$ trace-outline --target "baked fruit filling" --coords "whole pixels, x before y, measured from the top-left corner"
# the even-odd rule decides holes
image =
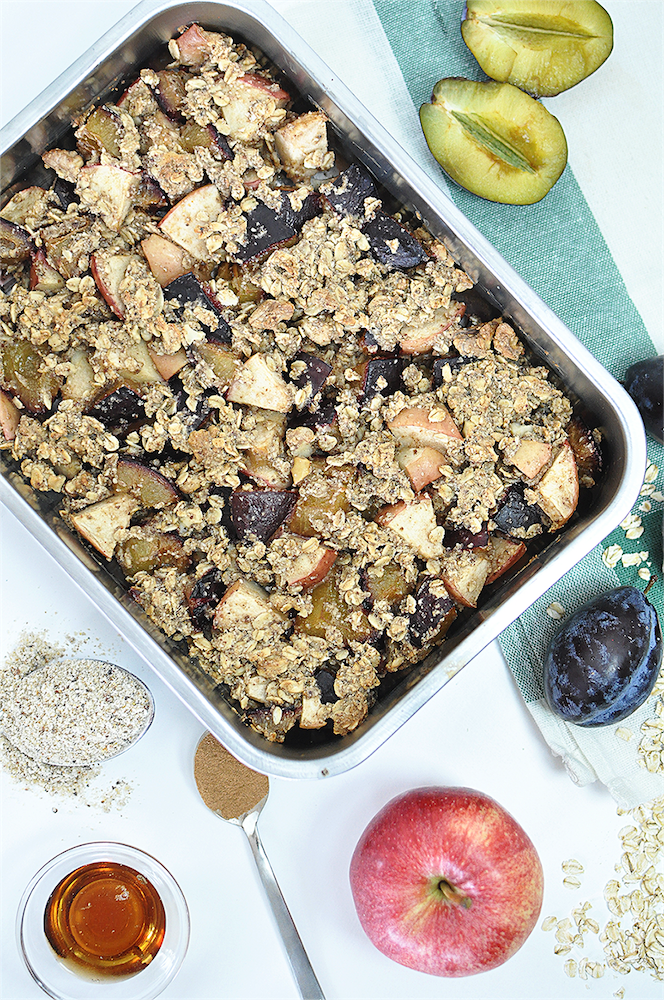
[[[73,148],[48,150],[42,158],[54,177],[51,186],[21,189],[0,211],[0,423],[3,445],[34,489],[55,494],[64,520],[103,558],[122,570],[133,597],[168,637],[184,643],[245,721],[270,740],[282,740],[293,727],[349,733],[366,717],[383,678],[420,662],[496,580],[528,559],[534,537],[561,529],[576,511],[580,487],[592,487],[602,466],[597,436],[573,414],[571,402],[527,352],[511,324],[490,310],[446,249],[415,219],[385,203],[372,177],[358,163],[346,163],[328,147],[326,118],[319,110],[301,109],[264,59],[228,37],[193,25],[169,43],[171,61],[142,71],[115,103],[101,104],[75,122]]]

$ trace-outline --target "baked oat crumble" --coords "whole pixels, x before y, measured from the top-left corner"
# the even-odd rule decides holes
[[[145,69],[114,104],[99,105],[75,122],[76,149],[49,150],[42,158],[56,178],[50,190],[29,186],[0,210],[0,258],[3,270],[0,346],[3,445],[34,489],[59,494],[62,518],[104,557],[120,565],[136,601],[170,638],[184,641],[244,719],[269,740],[282,740],[292,727],[350,733],[366,717],[383,676],[423,660],[464,608],[474,608],[484,588],[527,557],[530,539],[561,528],[576,511],[579,486],[592,486],[602,465],[597,437],[578,418],[546,368],[532,362],[511,323],[477,309],[470,278],[456,266],[445,246],[402,212],[390,216],[372,177],[355,162],[345,167],[328,145],[325,115],[308,109],[300,114],[264,59],[226,36],[192,25],[169,43],[169,66]]]

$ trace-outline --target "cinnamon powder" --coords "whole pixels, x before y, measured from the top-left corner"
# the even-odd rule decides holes
[[[198,744],[194,761],[194,776],[199,793],[207,806],[227,820],[236,819],[254,808],[268,794],[269,784],[268,777],[254,771],[235,758],[208,732]]]

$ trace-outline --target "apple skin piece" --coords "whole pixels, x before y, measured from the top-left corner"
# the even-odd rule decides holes
[[[436,404],[436,413],[442,418],[434,421],[430,417],[430,411],[421,407],[406,407],[388,422],[388,427],[399,443],[411,447],[429,447],[444,454],[446,447],[451,440],[462,441],[462,436],[457,426],[449,413],[442,404]]]
[[[626,391],[631,396],[638,408],[648,434],[661,444],[664,444],[664,354],[632,364],[627,370],[624,383]]]
[[[280,374],[269,367],[264,356],[260,354],[253,354],[242,366],[227,391],[227,401],[288,413],[293,406],[293,391]]]
[[[546,2],[539,0],[468,0],[461,28],[462,37],[483,70],[491,79],[512,84],[535,97],[551,97],[573,87],[598,69],[608,57],[613,48],[613,27],[610,16],[602,6],[593,0],[574,0],[570,2]]]
[[[594,727],[617,723],[631,715],[646,699],[654,686],[661,666],[663,649],[661,629],[656,610],[640,589],[630,586],[616,588],[589,601],[565,621],[553,637],[545,654],[543,682],[546,700],[553,713],[567,722],[586,727]]]
[[[490,564],[490,571],[484,585],[492,584],[511,568],[526,554],[527,550],[524,542],[494,534],[490,537],[488,545],[485,551]]]
[[[223,202],[217,189],[212,183],[191,191],[175,204],[159,224],[160,229],[173,241],[198,260],[206,260],[208,256],[207,245],[202,234],[209,223],[216,221],[223,210]]]
[[[92,274],[100,293],[118,319],[125,319],[125,305],[120,290],[121,283],[128,266],[134,257],[130,254],[105,254],[93,254],[90,259],[90,265]]]
[[[423,105],[420,110],[421,126],[432,154],[447,174],[462,187],[488,200],[510,204],[530,204],[540,201],[560,177],[567,162],[567,144],[560,122],[537,101],[509,83],[479,82],[457,78],[448,78],[439,81],[434,87],[432,103]]]
[[[153,350],[148,348],[151,359],[156,369],[164,380],[168,381],[181,370],[188,362],[187,354],[184,348],[181,348],[173,354],[158,354]]]
[[[468,549],[451,552],[442,559],[442,566],[441,577],[451,597],[463,606],[474,608],[488,577],[491,567],[490,562],[482,550]]]
[[[510,461],[527,479],[535,479],[549,463],[552,456],[552,448],[549,443],[530,439],[522,439],[519,444]]]
[[[400,501],[396,504],[384,507],[375,515],[375,521],[382,526],[394,532],[403,541],[410,545],[423,560],[439,558],[444,552],[442,540],[431,540],[431,533],[437,528],[437,524],[432,500],[428,495],[423,494],[410,502]]]
[[[152,273],[162,287],[166,286],[175,279],[186,273],[189,269],[186,263],[186,255],[184,250],[179,246],[157,234],[152,234],[141,242],[142,249]]]
[[[120,493],[104,499],[68,516],[71,523],[79,534],[103,555],[108,561],[112,558],[116,548],[118,531],[129,527],[132,515],[137,511],[140,505],[135,498],[126,493]]]
[[[259,541],[266,542],[273,537],[294,509],[297,498],[296,491],[268,490],[240,490],[233,491],[230,499],[231,517],[238,539],[254,535]]]
[[[315,550],[302,552],[292,560],[292,566],[285,571],[285,580],[287,585],[293,587],[299,587],[306,591],[312,589],[320,583],[331,569],[337,558],[337,552],[320,544]]]
[[[429,447],[400,447],[395,455],[400,468],[407,473],[414,491],[419,492],[427,485],[438,480],[441,476],[440,467],[445,464],[445,457],[441,452]]]
[[[0,390],[0,427],[5,441],[13,441],[16,435],[16,430],[20,420],[21,413],[8,394]]]
[[[399,345],[402,352],[407,355],[429,353],[433,348],[436,338],[462,319],[465,313],[466,307],[465,303],[452,301],[447,308],[441,307],[435,311],[433,319],[425,321],[415,321],[403,326],[399,333]]]
[[[541,909],[544,883],[541,861],[531,840],[513,817],[489,796],[470,788],[431,787],[413,789],[392,799],[370,822],[355,848],[350,865],[350,885],[360,924],[376,948],[395,962],[424,973],[445,977],[469,976],[498,967],[516,953],[534,929]]]
[[[193,24],[184,31],[181,36],[172,43],[176,48],[182,65],[199,68],[211,55],[213,48],[212,36],[197,24]]]
[[[575,457],[570,443],[566,441],[555,457],[552,464],[534,489],[537,504],[551,521],[551,531],[558,530],[568,521],[576,509],[579,496],[579,481]]]
[[[284,616],[273,608],[270,602],[268,593],[254,581],[239,579],[227,589],[217,605],[213,621],[214,627],[219,630],[227,628],[244,627],[248,628],[273,625],[285,621]]]

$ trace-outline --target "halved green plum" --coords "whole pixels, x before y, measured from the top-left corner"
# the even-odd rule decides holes
[[[431,103],[421,106],[420,119],[426,140],[433,155],[449,176],[464,188],[488,200],[511,204],[532,204],[542,199],[560,177],[567,161],[567,143],[560,123],[540,103],[509,83],[480,82],[459,78],[445,78],[435,85]]]
[[[486,74],[496,81],[510,83],[537,97],[553,96],[574,86],[595,71],[609,57],[613,44],[613,24],[607,11],[594,0],[573,0],[569,2],[550,2],[546,0],[468,0],[461,28],[463,39]]]

